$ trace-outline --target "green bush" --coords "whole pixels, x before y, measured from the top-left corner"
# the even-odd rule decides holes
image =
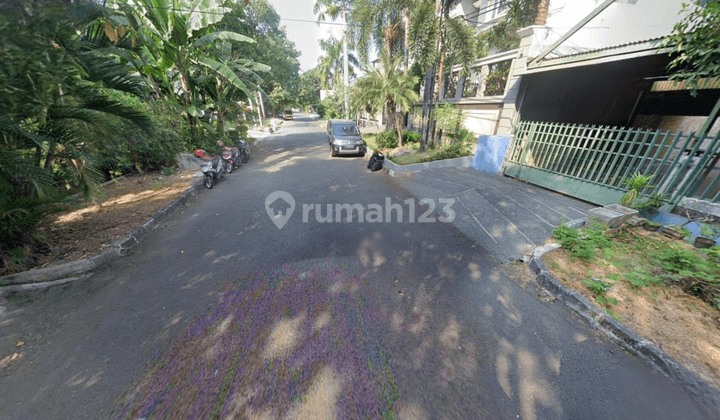
[[[113,116],[106,116],[108,127],[114,128],[103,133],[104,139],[100,148],[91,152],[95,157],[96,165],[107,179],[135,171],[140,172],[158,170],[166,166],[175,164],[177,154],[186,149],[186,141],[190,136],[184,137],[179,134],[189,133],[189,127],[185,119],[179,118],[177,114],[169,104],[159,101],[149,105],[142,102],[137,98],[127,95],[113,94],[114,98],[122,101],[124,105],[132,107],[150,114],[153,122],[153,128],[152,132],[143,131],[122,121],[118,118]]]
[[[317,104],[316,108],[320,119],[324,119],[326,111],[326,109],[322,102]]]
[[[403,131],[403,142],[408,144],[417,143],[420,141],[421,134],[419,133],[413,132],[409,132],[405,131],[404,133]]]
[[[475,144],[478,138],[473,133],[466,129],[462,128],[455,134],[451,136],[454,143],[467,144]]]
[[[569,251],[573,257],[588,261],[594,258],[596,250],[608,248],[611,246],[611,241],[605,234],[605,229],[603,225],[599,224],[593,224],[588,228],[582,230],[582,231],[562,225],[555,229],[553,236],[561,242],[562,247]]]
[[[394,148],[398,146],[398,135],[397,131],[389,130],[377,134],[375,141],[376,145],[380,148]]]

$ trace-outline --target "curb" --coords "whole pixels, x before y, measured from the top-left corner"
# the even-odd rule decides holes
[[[634,355],[684,388],[707,414],[717,413],[720,406],[720,391],[705,382],[670,356],[642,337],[612,317],[578,292],[572,290],[553,277],[540,257],[547,252],[560,248],[560,243],[538,247],[534,250],[530,259],[528,266],[535,275],[538,284],[579,315],[594,328],[600,331],[623,349]],[[580,219],[567,224],[576,223],[584,219]]]
[[[453,167],[470,167],[472,162],[473,156],[466,156],[458,158],[440,160],[428,162],[417,163],[408,165],[399,165],[391,161],[388,157],[384,160],[382,170],[390,176],[395,177],[395,172],[419,172],[425,170]],[[370,157],[375,152],[366,146],[366,157]]]
[[[81,275],[100,267],[112,260],[125,256],[135,247],[151,232],[158,228],[163,220],[167,218],[170,214],[179,209],[196,190],[203,184],[196,182],[169,204],[132,231],[125,237],[117,241],[110,247],[104,251],[87,258],[4,276],[0,277],[0,295],[7,292],[40,288],[68,282],[83,278]]]

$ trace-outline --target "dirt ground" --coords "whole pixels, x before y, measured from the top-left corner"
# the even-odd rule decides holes
[[[104,186],[102,195],[97,202],[80,203],[80,207],[69,207],[67,210],[49,215],[36,229],[35,236],[47,245],[44,253],[36,253],[32,255],[32,263],[25,267],[6,267],[2,275],[79,259],[99,253],[127,234],[164,207],[190,187],[195,169],[164,177],[158,173],[128,176]]]
[[[608,312],[628,327],[673,357],[713,386],[720,390],[720,312],[700,299],[686,293],[676,287],[656,286],[635,289],[624,281],[616,281],[607,292],[607,297],[617,299],[619,304],[607,306]],[[570,288],[578,291],[597,304],[595,296],[581,280],[589,277],[604,278],[622,273],[617,268],[598,259],[588,263],[576,258],[572,258],[567,251],[562,248],[544,255],[543,259],[554,276]],[[639,235],[644,235],[663,242],[672,241],[661,235],[639,229],[634,232]],[[690,249],[691,245],[682,244]]]

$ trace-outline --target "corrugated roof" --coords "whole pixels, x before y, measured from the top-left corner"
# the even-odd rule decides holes
[[[615,55],[612,53],[621,54],[639,51],[639,50],[659,48],[665,37],[657,37],[644,40],[636,41],[623,44],[605,47],[576,53],[557,56],[553,56],[552,58],[545,58],[540,61],[540,67],[544,63],[549,63],[562,60],[565,61],[574,57],[579,58],[583,58],[583,56],[594,56],[601,55],[605,56],[610,55]]]

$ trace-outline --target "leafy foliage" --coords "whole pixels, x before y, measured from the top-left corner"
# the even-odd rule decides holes
[[[612,265],[622,271],[622,280],[635,289],[640,289],[653,286],[675,286],[687,293],[695,296],[720,309],[720,246],[706,251],[702,251],[688,248],[679,244],[668,243],[633,233],[631,229],[627,228],[608,234],[593,225],[590,229],[572,229],[562,225],[554,231],[554,237],[560,240],[563,247],[569,251],[573,257],[588,261],[594,257],[598,250],[604,249],[604,255],[598,265]],[[584,284],[599,296],[605,286],[597,282],[598,278]],[[609,303],[608,299],[602,302],[598,300],[601,304]],[[612,280],[618,280],[618,276],[614,276]]]
[[[399,60],[395,58],[392,62],[384,61],[379,68],[365,68],[366,75],[357,81],[352,91],[352,110],[366,109],[369,104],[374,109],[380,109],[385,108],[390,116],[395,118],[400,144],[402,146],[402,124],[399,116],[396,112],[398,107],[409,109],[413,103],[419,99],[413,88],[415,81],[412,76],[405,74],[399,67]]]
[[[442,129],[445,134],[452,135],[457,133],[464,118],[463,115],[462,110],[448,103],[446,103],[436,109],[435,116],[438,127]]]
[[[561,241],[562,247],[569,251],[572,256],[587,261],[592,260],[595,256],[595,251],[599,249],[609,248],[611,244],[610,240],[606,235],[604,226],[600,224],[593,224],[589,227],[580,231],[574,228],[570,228],[563,224],[554,230],[553,236]]]
[[[510,61],[503,62],[493,65],[491,70],[486,78],[485,93],[484,91],[485,96],[503,95],[505,91],[505,88],[509,74],[510,66]]]
[[[720,43],[720,3],[712,0],[695,0],[692,4],[684,5],[683,12],[689,11],[686,17],[674,27],[673,32],[665,39],[665,45],[673,48],[674,59],[668,64],[668,70],[674,73],[670,76],[670,80],[681,81],[686,81],[692,93],[696,95],[701,79],[720,76],[720,51],[717,47]]]
[[[641,191],[652,186],[649,184],[653,177],[652,175],[644,175],[637,171],[631,178],[624,179],[623,182],[629,190],[621,197],[621,204],[624,206],[632,206],[640,195]]]
[[[398,135],[397,131],[391,130],[388,130],[378,133],[375,139],[376,145],[380,148],[394,148],[398,147]]]

